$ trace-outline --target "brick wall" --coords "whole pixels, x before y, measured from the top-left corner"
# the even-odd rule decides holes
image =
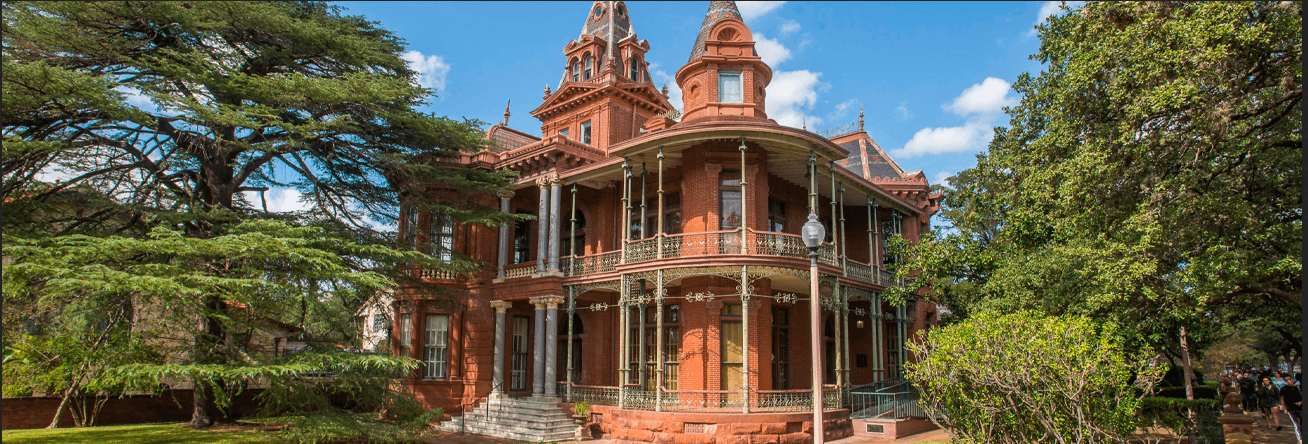
[[[95,421],[95,425],[107,425],[190,421],[193,411],[193,394],[191,390],[169,390],[158,396],[139,395],[107,399]],[[49,425],[61,401],[60,397],[3,398],[0,428],[5,430],[43,428]],[[253,414],[259,407],[253,399],[263,390],[247,390],[235,397],[229,411],[231,416],[238,418]],[[66,410],[61,418],[60,427],[73,427],[72,415]]]

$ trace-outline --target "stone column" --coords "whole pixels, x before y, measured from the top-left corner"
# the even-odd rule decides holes
[[[501,279],[505,278],[505,268],[511,255],[511,227],[506,225],[499,228],[499,252],[497,273],[497,277]],[[510,202],[511,194],[500,194],[500,208],[501,212],[510,213]]]
[[[542,177],[537,179],[537,185],[539,189],[538,223],[537,250],[537,272],[544,272],[546,269],[546,261],[548,254],[549,236],[548,229],[551,222],[549,216],[550,192],[548,188],[548,178]]]
[[[551,273],[559,273],[561,226],[561,183],[555,175],[550,182],[550,191],[551,195],[550,202],[549,245],[549,261],[547,267],[547,271]]]
[[[557,345],[558,339],[558,306],[562,301],[562,297],[552,297],[547,299],[546,322],[546,333],[545,337],[546,345],[544,380],[544,395],[548,397],[557,397],[557,355],[558,349]]]
[[[497,397],[503,395],[505,359],[506,311],[513,304],[508,301],[493,301],[489,304],[496,310],[494,346],[493,389],[492,396]]]
[[[543,298],[531,298],[531,302],[535,308],[534,344],[533,359],[533,389],[532,396],[542,396],[544,393],[545,349],[546,305]]]

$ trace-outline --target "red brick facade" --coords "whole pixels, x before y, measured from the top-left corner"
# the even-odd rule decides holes
[[[489,264],[477,273],[460,277],[415,270],[452,291],[442,296],[397,291],[394,350],[401,350],[402,318],[411,314],[410,357],[425,359],[424,314],[448,315],[441,351],[446,371],[442,377],[424,378],[422,368],[408,381],[424,403],[457,414],[484,400],[493,388],[496,313],[489,301],[509,301],[504,336],[504,391],[510,396],[531,395],[536,377],[532,361],[547,350],[536,350],[537,318],[531,297],[564,297],[558,312],[557,381],[617,389],[625,359],[639,351],[639,339],[631,339],[635,351],[624,350],[622,305],[656,311],[658,275],[666,277],[662,299],[667,311],[676,305],[676,319],[666,316],[663,333],[649,314],[648,335],[646,359],[658,364],[657,336],[680,344],[663,357],[669,391],[741,389],[730,379],[747,368],[750,408],[759,408],[771,389],[808,389],[813,368],[835,376],[823,382],[859,386],[896,375],[901,322],[909,335],[936,321],[935,306],[911,303],[902,315],[875,296],[894,283],[883,276],[885,226],[915,241],[937,208],[939,196],[931,194],[922,172],[904,173],[861,129],[831,138],[777,124],[764,114],[764,94],[772,72],[753,51],[753,37],[732,2],[712,2],[690,61],[675,76],[685,95],[680,122],[658,115],[674,108],[650,80],[644,58],[651,45],[635,36],[622,2],[594,2],[582,36],[563,47],[567,68],[556,92],[549,90],[532,115],[542,122],[540,138],[507,127],[507,119],[487,131],[498,150],[463,156],[468,167],[513,169],[523,176],[506,202],[510,211],[539,217],[501,239],[501,229],[462,224],[455,230],[454,251]],[[834,303],[822,312],[824,356],[840,351],[817,366],[809,360],[808,256],[797,236],[809,212],[809,159],[816,173],[816,211],[831,231],[819,272],[839,289]],[[565,246],[573,237],[569,214],[574,204],[583,226],[575,230],[579,255],[541,241],[541,189],[560,188],[559,221],[551,223]],[[428,215],[418,215],[415,228],[401,220],[401,234],[417,229],[416,243],[428,244]],[[665,222],[663,234],[654,222],[625,240],[625,220]],[[747,314],[731,308],[741,302],[740,272],[749,273]],[[646,291],[624,292],[622,282],[645,280]],[[570,342],[567,328],[570,310],[580,324]],[[850,428],[847,411],[834,425],[840,435]],[[748,331],[748,342],[741,352],[729,351],[741,335]],[[525,337],[515,339],[517,319],[526,319]],[[640,436],[671,432],[632,426]],[[579,364],[568,373],[568,344]],[[526,261],[515,261],[519,244],[527,248]],[[639,366],[632,366],[629,382],[638,383]],[[421,198],[437,201],[453,197],[436,193]],[[549,264],[550,249],[558,249],[560,260]],[[547,271],[537,271],[537,258],[545,259]],[[778,430],[777,440],[799,432]],[[630,195],[631,218],[622,202]],[[745,211],[723,216],[741,205]]]

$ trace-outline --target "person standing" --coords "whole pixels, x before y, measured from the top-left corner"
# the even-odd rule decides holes
[[[1267,422],[1266,428],[1271,428],[1274,420],[1275,426],[1278,431],[1283,429],[1280,423],[1279,416],[1279,410],[1281,402],[1280,395],[1275,385],[1271,383],[1271,378],[1263,378],[1260,386],[1258,387],[1257,394],[1259,404],[1263,417]]]
[[[1286,374],[1283,378],[1285,384],[1280,391],[1282,405],[1289,415],[1296,433],[1296,438],[1302,443],[1301,429],[1302,397],[1301,389],[1290,375]]]

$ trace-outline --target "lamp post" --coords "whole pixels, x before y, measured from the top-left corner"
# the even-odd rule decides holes
[[[810,342],[812,369],[811,373],[812,379],[814,415],[813,422],[813,443],[818,444],[824,443],[823,418],[823,393],[821,369],[822,365],[820,344],[821,324],[818,265],[819,249],[826,233],[816,214],[811,211],[808,220],[802,227],[802,239],[809,250],[810,266],[810,325],[811,335]]]

